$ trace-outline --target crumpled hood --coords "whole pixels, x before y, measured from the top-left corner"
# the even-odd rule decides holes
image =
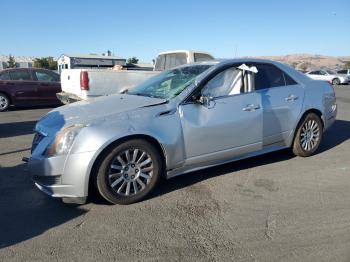
[[[123,94],[118,94],[97,98],[89,101],[83,101],[77,102],[57,108],[51,111],[42,118],[39,121],[36,126],[36,130],[46,133],[50,133],[50,131],[56,132],[61,129],[76,124],[88,124],[94,121],[102,120],[103,118],[116,116],[142,107],[166,103],[165,99]]]

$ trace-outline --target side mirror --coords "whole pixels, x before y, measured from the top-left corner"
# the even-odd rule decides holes
[[[214,98],[207,96],[204,95],[200,95],[196,97],[193,97],[193,100],[197,103],[206,107],[210,107],[211,103],[212,105],[213,99]]]

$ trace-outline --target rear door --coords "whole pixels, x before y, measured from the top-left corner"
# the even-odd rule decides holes
[[[302,106],[304,95],[304,89],[302,85],[297,82],[279,68],[274,65],[266,63],[257,63],[256,66],[258,71],[255,75],[255,89],[257,93],[261,95],[263,112],[263,146],[278,145],[285,145],[299,118]]]
[[[13,70],[9,70],[9,74],[10,78],[9,84],[11,84],[11,92],[15,103],[26,104],[31,104],[31,103],[40,101],[40,99],[37,87],[35,81],[33,81],[31,74],[29,69],[15,69]]]
[[[56,74],[52,72],[45,70],[38,69],[34,69],[32,70],[33,78],[36,83],[39,94],[40,99],[42,103],[59,103],[59,101],[56,96],[57,93],[61,92],[61,88],[59,75]]]

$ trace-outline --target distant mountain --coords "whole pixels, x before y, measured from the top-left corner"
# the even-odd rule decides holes
[[[293,55],[275,56],[265,56],[255,57],[257,58],[273,60],[288,64],[298,69],[305,70],[310,70],[323,68],[334,69],[339,69],[343,68],[344,64],[350,60],[350,56],[342,56],[338,57],[318,55],[308,54],[291,54]]]

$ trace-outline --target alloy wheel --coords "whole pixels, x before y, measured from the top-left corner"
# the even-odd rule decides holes
[[[9,104],[8,104],[9,102],[7,98],[8,97],[6,97],[2,95],[0,95],[0,110],[3,110],[7,108]]]
[[[153,172],[153,163],[152,159],[148,153],[140,149],[135,148],[126,150],[118,154],[111,162],[109,169],[108,179],[109,185],[116,194],[123,196],[132,196],[137,194],[146,188],[147,184],[149,184],[152,178]]]
[[[320,138],[320,128],[318,122],[313,119],[309,119],[311,120],[306,121],[301,129],[300,138],[301,147],[306,151],[312,151],[317,145]]]

